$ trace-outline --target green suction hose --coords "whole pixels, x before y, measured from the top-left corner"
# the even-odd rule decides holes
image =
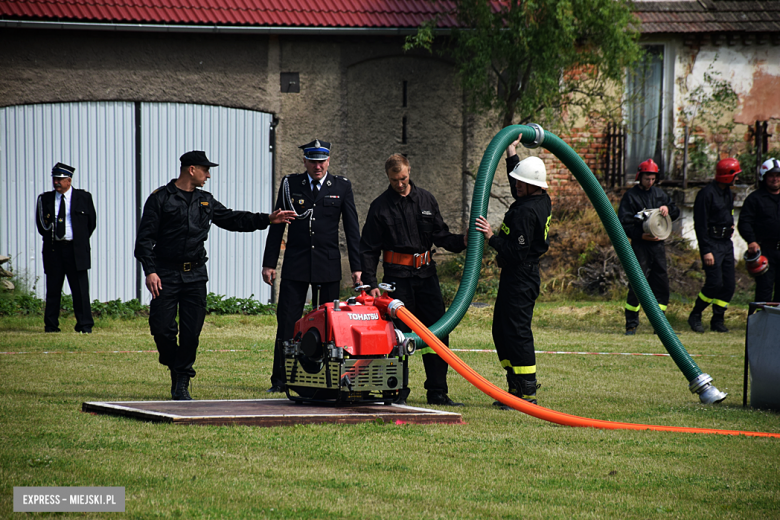
[[[559,137],[543,130],[538,126],[513,125],[502,129],[490,142],[481,160],[474,188],[469,223],[468,248],[461,282],[452,304],[443,317],[429,329],[439,338],[450,333],[465,315],[473,298],[480,272],[484,246],[483,236],[475,229],[475,221],[478,216],[486,216],[494,175],[498,164],[507,146],[521,134],[521,142],[528,147],[542,146],[556,156],[574,175],[593,204],[607,232],[632,286],[650,322],[667,350],[688,381],[691,392],[698,393],[702,402],[708,404],[722,401],[727,396],[711,385],[712,378],[701,370],[686,351],[658,306],[657,300],[651,291],[623,229],[612,206],[598,181],[583,160]],[[420,341],[415,334],[406,335]]]

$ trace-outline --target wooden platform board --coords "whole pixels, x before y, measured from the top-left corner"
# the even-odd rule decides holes
[[[166,401],[104,402],[83,402],[82,411],[90,413],[121,416],[147,421],[180,424],[219,425],[284,426],[299,424],[320,424],[324,423],[353,424],[379,420],[402,424],[463,424],[462,416],[457,413],[398,405],[373,404],[354,406],[338,406],[303,404],[284,399],[260,399],[256,400],[212,400]]]

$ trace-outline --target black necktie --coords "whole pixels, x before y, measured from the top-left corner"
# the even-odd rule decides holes
[[[60,203],[58,213],[56,227],[56,236],[59,240],[64,239],[66,231],[65,220],[66,216],[65,199],[63,194],[60,198]]]
[[[315,201],[319,192],[319,181],[316,181],[312,183],[312,196]]]

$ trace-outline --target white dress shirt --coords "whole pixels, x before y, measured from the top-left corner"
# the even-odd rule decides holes
[[[60,199],[65,196],[65,237],[61,240],[69,241],[73,241],[73,233],[71,219],[71,203],[73,190],[71,186],[66,193],[62,194],[55,192],[55,202],[54,206],[55,216],[55,230],[56,228],[56,219],[59,215]]]

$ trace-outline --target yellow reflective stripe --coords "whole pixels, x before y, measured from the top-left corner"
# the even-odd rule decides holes
[[[549,230],[551,221],[551,215],[547,217],[545,228],[544,239],[547,240]]]
[[[725,308],[727,308],[729,304],[729,302],[726,302],[721,300],[713,299],[712,302],[713,305],[716,305]]]
[[[417,351],[421,354],[436,354],[435,350],[430,347],[427,346]]]
[[[699,298],[707,303],[713,303],[713,299],[711,298],[706,297],[701,291],[698,296]]]
[[[640,310],[640,306],[639,305],[634,307],[626,303],[625,305],[625,309],[628,310],[635,312],[637,312]]]
[[[665,311],[667,310],[667,305],[664,305],[659,303],[658,305],[659,305],[660,310]]]
[[[511,369],[514,374],[536,374],[536,365],[528,366],[520,366],[516,367],[512,366],[510,360],[501,360],[501,366],[506,369]]]

